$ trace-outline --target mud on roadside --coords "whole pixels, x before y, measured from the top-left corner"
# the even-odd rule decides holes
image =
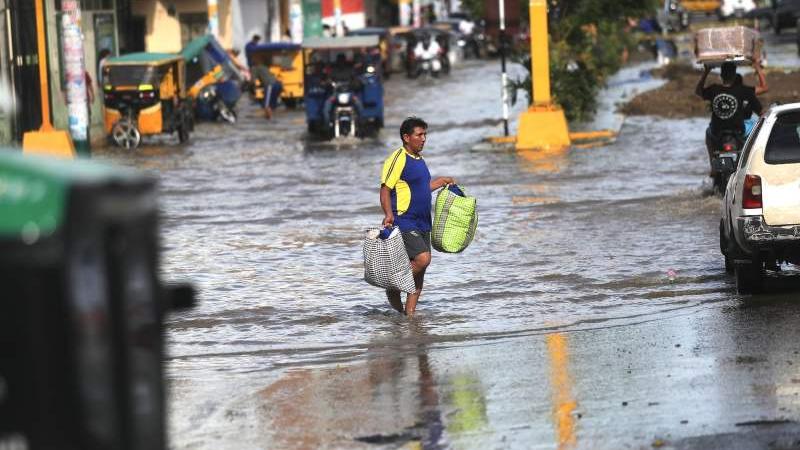
[[[706,102],[694,94],[695,87],[701,75],[700,71],[687,64],[672,64],[661,68],[653,70],[653,76],[669,80],[666,84],[657,89],[639,94],[630,101],[620,107],[619,111],[627,115],[649,115],[672,118],[707,117],[709,112]],[[765,107],[773,103],[787,103],[800,101],[800,72],[784,72],[780,70],[771,71],[767,69],[766,74],[769,91],[758,97]],[[743,75],[745,84],[756,85],[755,75],[751,73]],[[707,85],[720,82],[718,75],[712,72],[707,81]]]

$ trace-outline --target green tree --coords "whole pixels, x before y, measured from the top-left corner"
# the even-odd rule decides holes
[[[607,79],[621,67],[627,49],[635,45],[629,29],[628,19],[653,16],[658,6],[658,0],[550,0],[548,10],[551,89],[553,98],[564,110],[569,121],[581,121],[589,119],[596,110],[596,95]],[[529,104],[532,100],[531,92],[529,43],[517,50],[517,60],[529,69],[528,78],[514,82],[514,88],[527,90]]]

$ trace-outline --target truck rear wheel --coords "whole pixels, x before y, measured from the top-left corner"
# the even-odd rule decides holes
[[[737,291],[741,294],[755,294],[761,292],[763,285],[764,271],[763,264],[757,257],[753,260],[744,262],[738,261],[734,263],[734,269],[736,280]]]
[[[725,233],[725,229],[723,219],[721,219],[719,226],[719,234],[720,250],[724,258],[724,265],[726,273],[733,273],[734,269],[733,262],[730,256],[731,250],[731,246]]]

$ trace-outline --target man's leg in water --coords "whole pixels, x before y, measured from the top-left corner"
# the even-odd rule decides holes
[[[386,290],[386,294],[389,302],[392,307],[398,312],[403,313],[404,309],[403,304],[401,300],[401,295],[400,291],[392,290]]]
[[[408,294],[406,302],[406,307],[405,311],[406,315],[413,315],[422,290],[425,272],[431,260],[431,252],[423,252],[414,257],[411,261],[412,270],[415,282],[416,291],[412,294]]]

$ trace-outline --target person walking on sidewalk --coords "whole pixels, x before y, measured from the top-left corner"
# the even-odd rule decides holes
[[[453,177],[439,177],[433,180],[421,154],[427,138],[427,123],[418,117],[409,117],[401,124],[400,134],[403,145],[388,156],[383,165],[380,189],[380,204],[384,213],[383,226],[388,227],[396,226],[400,229],[411,264],[416,290],[413,294],[408,294],[404,309],[400,291],[386,290],[389,303],[396,310],[407,315],[413,315],[422,290],[425,272],[431,260],[431,239],[430,234],[432,226],[431,213],[432,191],[449,184],[455,184]]]

